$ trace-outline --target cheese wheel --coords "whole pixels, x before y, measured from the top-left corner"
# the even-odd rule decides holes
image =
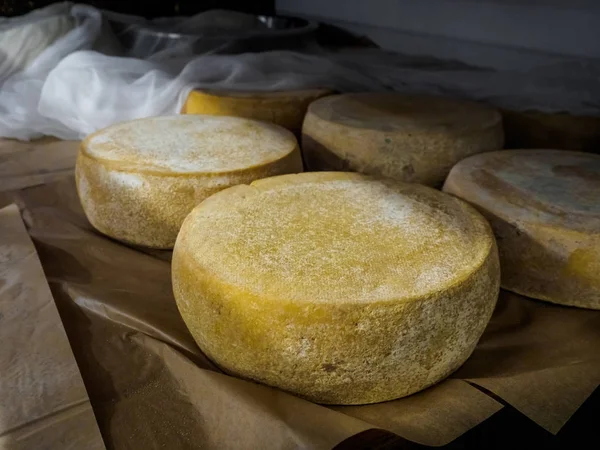
[[[549,148],[567,150],[576,150],[600,153],[600,117],[582,116],[575,116],[564,113],[546,113],[535,111],[507,111],[502,111],[504,127],[506,135],[506,148],[521,149],[532,149]]]
[[[524,295],[558,304],[600,309],[600,156],[577,152],[550,150],[514,150],[477,155],[463,161],[453,168],[444,186],[444,190],[468,201],[478,208],[490,221],[498,241],[502,272],[502,287]]]
[[[175,246],[172,265],[173,288],[178,307],[188,327],[201,349],[226,372],[275,386],[317,402],[332,404],[361,404],[378,402],[409,395],[436,383],[458,368],[469,357],[492,314],[499,290],[499,263],[493,235],[486,221],[466,203],[424,186],[375,180],[358,174],[329,172],[273,177],[223,191],[202,202],[185,220]]]
[[[187,114],[204,114],[221,115],[241,117],[275,123],[294,132],[299,132],[308,106],[311,102],[330,93],[324,89],[313,89],[311,90],[301,90],[266,92],[207,91],[194,90],[189,95],[181,112]]]
[[[296,139],[290,132],[274,125],[238,118],[203,116],[168,116],[143,119],[115,125],[90,135],[82,142],[76,165],[76,179],[79,196],[84,210],[91,224],[102,233],[128,243],[156,248],[172,248],[183,220],[198,203],[219,190],[238,184],[269,176],[302,171],[302,162]]]
[[[382,94],[365,93],[330,96],[313,102],[309,107],[302,130],[302,149],[305,162],[309,170],[349,170],[377,176],[388,177],[402,181],[421,183],[434,186],[441,185],[453,165],[465,157],[481,152],[501,149],[503,145],[503,134],[500,114],[495,110],[475,103],[432,97],[388,93]]]

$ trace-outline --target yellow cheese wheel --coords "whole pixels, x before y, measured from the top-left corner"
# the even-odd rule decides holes
[[[185,116],[181,115],[142,119],[115,125],[90,135],[82,142],[76,165],[76,179],[79,196],[84,210],[91,224],[102,233],[124,242],[156,248],[172,248],[183,220],[194,207],[207,197],[224,188],[269,176],[302,171],[302,163],[296,139],[289,131],[271,124],[238,118],[205,116]]]
[[[568,150],[576,150],[600,153],[600,117],[582,116],[575,116],[564,113],[546,113],[534,111],[522,111],[502,111],[504,127],[506,135],[506,148],[519,149],[531,149],[548,148]]]
[[[458,368],[469,357],[492,314],[499,290],[499,263],[493,234],[487,222],[466,203],[424,186],[377,180],[359,174],[330,172],[273,177],[222,191],[200,204],[185,220],[174,249],[172,271],[174,293],[181,314],[201,349],[226,372],[275,386],[317,402],[332,404],[360,404],[378,402],[409,395],[436,383]]]
[[[241,117],[275,123],[294,132],[299,132],[308,106],[311,102],[326,95],[331,91],[320,89],[313,89],[311,90],[301,90],[266,92],[207,91],[194,90],[189,95],[181,112],[187,114],[204,114],[221,115]]]
[[[309,107],[302,130],[302,148],[305,162],[309,170],[349,170],[377,176],[389,177],[402,181],[421,183],[434,186],[441,185],[453,165],[465,157],[481,152],[501,149],[503,145],[503,134],[500,114],[496,110],[474,103],[434,97],[382,93],[364,93],[330,96],[313,102]]]
[[[515,150],[476,155],[461,162],[452,169],[444,186],[444,190],[468,201],[478,208],[490,221],[497,237],[502,271],[502,286],[509,290],[535,298],[563,305],[600,309],[600,156],[586,153],[552,150]]]

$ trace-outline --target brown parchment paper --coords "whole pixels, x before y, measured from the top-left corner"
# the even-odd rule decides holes
[[[492,320],[472,356],[453,376],[468,380],[492,392],[552,433],[557,433],[577,409],[600,384],[600,312],[569,307],[561,307],[530,299],[504,291],[500,298]]]
[[[0,210],[0,413],[0,448],[9,450],[52,449],[84,449],[99,450],[105,448],[76,362],[33,244],[28,235],[16,205],[11,205]]]
[[[378,414],[361,414],[361,407],[344,411],[317,405],[274,389],[224,375],[203,356],[183,324],[171,293],[170,274],[170,253],[130,248],[98,234],[88,224],[78,203],[73,178],[68,178],[52,184],[33,187],[5,195],[5,200],[15,201],[20,207],[36,245],[87,387],[101,431],[108,447],[117,449],[158,448],[288,448],[329,449],[346,438],[370,428],[382,427],[430,445],[443,445],[498,411],[501,405],[460,379],[443,382],[441,390],[431,389],[410,398],[411,409],[399,401],[387,403]]]
[[[597,350],[600,346],[599,325],[600,313],[548,305],[503,292],[492,320],[472,358],[452,378],[411,397],[377,405],[327,408],[301,400],[282,392],[222,374],[202,355],[184,326],[174,304],[170,283],[170,253],[130,248],[98,234],[89,225],[80,208],[71,175],[41,187],[36,177],[18,176],[19,187],[34,186],[15,192],[0,192],[0,202],[17,202],[35,243],[78,362],[107,447],[116,449],[151,448],[330,448],[347,437],[371,427],[384,428],[416,442],[434,446],[446,444],[501,409],[502,405],[470,384],[483,386],[552,431],[565,422],[598,384]],[[572,325],[555,340],[553,332],[562,326],[567,313]]]

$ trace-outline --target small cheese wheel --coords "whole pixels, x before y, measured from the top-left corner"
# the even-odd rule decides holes
[[[481,152],[501,149],[503,145],[503,134],[500,114],[496,110],[474,103],[434,97],[394,94],[364,93],[330,96],[313,102],[309,107],[302,130],[302,148],[305,162],[309,170],[349,170],[377,176],[388,177],[402,181],[421,183],[434,186],[441,185],[453,165],[465,157]]]
[[[316,402],[332,404],[363,404],[383,401],[409,395],[438,382],[459,367],[471,354],[493,311],[499,289],[499,263],[492,231],[482,216],[464,202],[421,185],[381,181],[357,174],[329,172],[279,176],[225,190],[204,201],[186,218],[174,248],[172,271],[174,294],[182,316],[201,349],[227,372],[287,390]]]
[[[311,102],[330,93],[331,92],[323,89],[314,89],[310,90],[301,90],[266,92],[206,91],[195,90],[190,93],[181,112],[188,114],[204,114],[221,115],[241,117],[275,123],[294,132],[299,132],[308,106]]]
[[[302,162],[296,139],[289,131],[271,124],[238,118],[199,116],[171,116],[142,119],[115,125],[90,135],[82,142],[76,165],[76,179],[79,196],[84,210],[91,224],[102,233],[128,243],[156,248],[172,248],[183,219],[198,203],[219,190],[238,184],[269,176],[302,171]]]
[[[509,290],[538,299],[564,305],[600,309],[600,156],[577,152],[550,150],[515,150],[476,155],[461,162],[453,168],[444,186],[444,190],[468,201],[478,208],[490,221],[497,237],[502,271],[502,286]]]
[[[507,111],[502,111],[504,127],[506,135],[506,148],[519,149],[532,149],[549,148],[565,150],[578,150],[582,151],[600,153],[600,117],[582,116],[575,116],[564,113],[546,113],[535,111]]]

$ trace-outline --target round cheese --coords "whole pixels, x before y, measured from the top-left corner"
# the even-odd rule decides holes
[[[376,180],[358,174],[329,172],[273,177],[223,191],[202,202],[185,220],[175,246],[172,265],[173,288],[179,310],[200,348],[226,372],[275,386],[317,402],[332,404],[360,404],[378,402],[409,395],[436,383],[458,368],[469,357],[492,314],[499,290],[499,263],[493,235],[486,221],[466,203],[424,186]]]
[[[502,111],[504,127],[506,135],[506,148],[531,149],[547,148],[596,152],[600,152],[600,117],[582,116],[575,116],[564,113],[546,113],[535,111],[507,111]]]
[[[349,170],[377,176],[388,177],[403,181],[421,183],[434,186],[441,185],[453,165],[465,157],[481,152],[501,149],[503,145],[503,135],[501,117],[497,111],[478,104],[441,98],[387,93],[383,94],[366,93],[331,96],[313,102],[309,107],[302,130],[302,148],[305,162],[309,170]]]
[[[143,119],[115,125],[90,135],[82,142],[76,165],[76,179],[79,196],[84,210],[91,224],[102,233],[128,243],[157,248],[172,248],[183,220],[194,207],[207,197],[224,188],[269,176],[302,171],[302,163],[296,139],[290,132],[274,125],[238,118],[203,116],[168,116]]]
[[[476,155],[461,162],[453,168],[443,189],[472,203],[489,219],[498,240],[502,272],[502,286],[509,290],[538,299],[564,305],[600,309],[600,156],[579,152],[548,150],[515,150]]]
[[[275,123],[294,132],[299,132],[308,106],[311,102],[328,94],[329,91],[321,89],[302,90],[267,92],[206,91],[195,90],[190,93],[182,111],[186,114],[209,114],[241,117]]]

